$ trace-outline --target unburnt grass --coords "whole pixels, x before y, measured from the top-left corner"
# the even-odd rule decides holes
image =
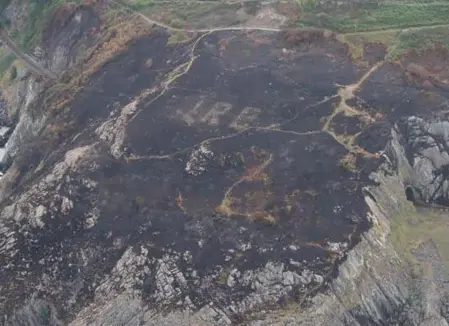
[[[412,1],[401,0],[393,2],[383,2],[376,5],[352,4],[340,6],[321,6],[313,1],[300,2],[301,14],[298,20],[300,27],[310,26],[329,29],[339,33],[338,38],[350,46],[352,56],[356,59],[364,59],[367,43],[382,44],[387,47],[386,56],[389,60],[395,60],[410,50],[421,50],[439,43],[446,48],[449,44],[449,34],[447,29],[449,9],[449,3],[442,2]]]
[[[322,7],[311,2],[311,5],[303,6],[303,14],[298,23],[303,26],[311,26],[322,27],[344,33],[351,32],[360,32],[380,30],[398,29],[411,27],[428,26],[447,24],[447,18],[449,14],[449,5],[444,2],[439,2],[429,3],[422,5],[418,2],[399,1],[392,3],[386,2],[375,5],[355,4],[350,4],[342,6],[338,6]]]
[[[209,28],[236,25],[245,21],[252,17],[253,11],[252,6],[237,2],[209,1],[164,1],[132,0],[122,0],[121,3],[126,6],[143,14],[149,18],[162,22],[176,28],[194,29],[197,28]],[[241,14],[237,14],[240,10]]]

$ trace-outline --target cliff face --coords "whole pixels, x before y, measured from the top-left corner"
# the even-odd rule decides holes
[[[338,276],[327,284],[322,292],[309,299],[305,307],[292,302],[274,312],[260,311],[249,324],[258,326],[267,325],[448,325],[447,303],[449,272],[446,266],[447,261],[441,254],[441,239],[439,233],[432,233],[429,237],[413,238],[415,234],[409,230],[404,230],[408,223],[413,223],[414,217],[431,219],[436,224],[446,217],[444,212],[427,208],[418,211],[406,197],[404,179],[408,180],[409,173],[400,173],[410,169],[404,148],[400,143],[398,134],[392,130],[392,139],[386,147],[385,162],[370,176],[377,184],[364,188],[365,199],[370,210],[369,217],[373,227],[363,235],[361,240],[347,255],[338,270]],[[102,305],[95,306],[96,314],[90,309],[85,310],[72,325],[83,325],[93,317],[97,324],[119,324],[123,322],[132,325],[142,321],[147,325],[185,325],[188,320],[188,325],[230,324],[219,310],[207,306],[195,313],[172,313],[167,316],[159,315],[155,311],[151,313],[140,306],[131,295],[123,293],[117,297],[104,300]],[[417,231],[428,225],[419,225]]]
[[[447,325],[446,286],[449,275],[445,264],[449,261],[445,215],[437,207],[415,206],[406,199],[444,204],[448,189],[443,171],[449,155],[446,150],[447,126],[441,108],[447,100],[445,92],[423,90],[408,82],[400,65],[377,59],[361,64],[348,55],[348,48],[327,31],[286,32],[248,31],[216,31],[190,35],[184,43],[173,43],[167,30],[128,24],[129,16],[122,17],[118,25],[106,26],[98,9],[83,6],[60,12],[45,31],[40,61],[55,73],[65,70],[57,81],[46,82],[29,75],[14,86],[8,110],[17,114],[15,129],[5,146],[5,163],[12,164],[1,181],[0,224],[0,279],[2,322],[7,325],[225,325],[241,323],[256,325]]]
[[[58,9],[53,15],[52,19],[44,30],[42,42],[35,48],[36,60],[51,73],[51,76],[56,76],[63,71],[71,68],[75,63],[77,59],[82,59],[85,55],[84,51],[92,47],[99,34],[99,18],[91,8],[82,6],[76,7],[69,7]],[[46,82],[38,75],[21,72],[15,82],[8,87],[6,96],[8,105],[4,108],[6,117],[6,125],[13,131],[8,140],[0,152],[0,162],[4,165],[9,166],[20,148],[30,142],[39,134],[46,123],[47,115],[41,104],[32,106],[38,99],[38,95],[42,93]],[[13,0],[5,10],[5,14],[11,25],[19,27],[24,19],[20,13],[24,11],[23,5]]]
[[[447,302],[448,289],[447,282],[449,275],[445,259],[440,252],[444,241],[436,231],[429,236],[421,237],[425,227],[415,220],[430,218],[430,223],[438,224],[441,219],[446,219],[446,214],[427,208],[419,211],[406,199],[404,191],[404,178],[408,181],[410,168],[404,148],[400,143],[398,134],[393,130],[391,140],[386,149],[386,162],[371,176],[377,184],[364,189],[365,199],[370,209],[369,216],[374,226],[362,236],[362,240],[348,254],[346,260],[339,268],[337,278],[329,284],[324,292],[311,299],[309,308],[303,309],[293,304],[280,315],[277,313],[252,324],[257,325],[444,325],[448,325]],[[418,234],[409,229],[408,223],[416,223]],[[408,119],[412,124],[416,119]]]
[[[20,81],[17,85],[13,86],[15,92],[13,101],[9,103],[9,105],[17,120],[17,124],[13,127],[14,129],[3,149],[3,155],[1,159],[2,164],[6,165],[10,165],[11,161],[17,154],[20,148],[37,136],[41,129],[45,123],[45,116],[41,113],[34,113],[34,117],[29,109],[30,105],[39,93],[40,84],[32,78],[27,78],[26,80]]]

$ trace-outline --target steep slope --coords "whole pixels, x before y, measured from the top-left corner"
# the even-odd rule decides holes
[[[0,182],[0,311],[5,325],[186,325],[214,324],[369,325],[446,325],[446,243],[441,236],[446,230],[445,214],[428,206],[417,208],[405,199],[408,185],[421,190],[421,201],[445,203],[448,187],[442,176],[430,177],[446,163],[445,87],[428,87],[432,84],[445,86],[444,73],[419,74],[403,67],[418,60],[412,56],[394,63],[385,60],[383,47],[371,43],[372,51],[358,61],[351,55],[349,47],[330,31],[310,29],[300,31],[254,30],[206,30],[189,33],[189,38],[177,44],[166,29],[133,20],[124,13],[109,21],[102,3],[91,6],[76,6],[51,21],[43,34],[41,63],[59,75],[56,81],[43,81],[31,75],[13,87],[26,87],[25,100],[18,103],[18,123],[6,146],[8,170]]]

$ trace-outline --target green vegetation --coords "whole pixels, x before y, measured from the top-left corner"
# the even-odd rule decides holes
[[[316,4],[316,1],[314,0],[296,0],[297,3],[301,9],[302,10],[311,11],[315,8]]]
[[[201,18],[202,15],[210,13],[216,9],[217,9],[217,4],[211,3],[207,3],[203,4],[190,5],[184,5],[180,7],[177,8],[175,12],[177,17],[183,21],[194,21]]]
[[[8,71],[15,60],[15,57],[11,54],[4,54],[0,56],[0,80],[3,79],[3,78]]]
[[[401,0],[377,5],[365,6],[359,5],[342,8],[324,8],[311,4],[311,0],[296,0],[309,5],[301,5],[303,13],[299,25],[304,27],[309,26],[325,28],[339,32],[338,38],[349,45],[351,54],[354,59],[360,59],[363,55],[365,43],[380,43],[386,46],[388,59],[397,59],[404,53],[412,49],[417,50],[428,48],[436,44],[449,48],[449,1],[415,0]]]
[[[225,286],[227,283],[227,282],[229,275],[229,271],[224,269],[225,270],[221,270],[218,275],[217,280],[216,280],[219,285]]]
[[[120,0],[122,4],[132,9],[141,13],[150,18],[167,24],[173,27],[180,28],[205,28],[213,26],[225,26],[234,25],[240,23],[236,18],[236,12],[240,9],[244,9],[251,10],[251,7],[246,7],[239,3],[227,3],[220,1],[209,1],[189,3],[189,1],[182,2],[174,1],[165,1],[161,2],[156,0]]]
[[[394,60],[401,56],[404,53],[410,50],[421,50],[431,47],[436,44],[439,44],[449,49],[449,32],[448,27],[439,26],[417,29],[411,29],[399,31],[395,30],[389,31],[364,32],[351,34],[341,34],[337,37],[350,46],[351,54],[356,60],[363,56],[363,52],[364,44],[369,43],[379,43],[384,44],[387,48],[387,58]]]
[[[385,45],[389,50],[394,41],[395,43],[398,32],[396,31],[380,31],[378,32],[372,32],[353,34],[349,35],[341,34],[337,36],[339,40],[349,45],[351,56],[355,59],[360,59],[364,54],[364,45],[368,43],[380,43]]]
[[[54,9],[55,9],[64,4],[70,3],[68,0],[35,0],[33,1],[29,1],[27,5],[27,13],[26,22],[20,30],[13,30],[9,32],[11,36],[18,44],[24,50],[28,51],[40,41],[44,28],[46,24],[52,16]],[[72,3],[79,0],[75,0]]]
[[[405,1],[381,4],[377,6],[365,7],[359,6],[351,8],[342,8],[326,9],[322,10],[316,6],[307,6],[306,15],[299,22],[301,26],[313,26],[326,28],[340,32],[354,32],[380,30],[399,28],[405,28],[415,26],[427,26],[443,24],[448,24],[449,10],[449,3],[432,3],[425,5],[417,3],[409,3]]]
[[[172,44],[181,43],[189,39],[186,33],[182,31],[172,31],[170,37],[168,41],[168,44]]]
[[[447,212],[443,212],[436,209],[428,208],[415,208],[411,202],[407,202],[402,208],[401,211],[391,216],[391,238],[393,246],[398,253],[403,254],[411,263],[416,262],[413,258],[411,251],[422,243],[430,240],[434,242],[444,263],[449,267],[449,237],[447,237],[449,230],[449,226],[447,222]]]
[[[435,44],[440,44],[445,47],[449,49],[449,32],[448,27],[435,27],[419,30],[406,30],[399,33],[396,38],[389,46],[389,52],[390,56],[394,58],[397,57],[406,51],[410,49],[414,49],[418,50],[430,47]]]
[[[156,5],[156,2],[153,0],[124,0],[123,3],[130,6],[131,7],[135,10],[139,11],[140,10],[145,10],[149,9],[155,5]]]
[[[302,27],[316,27],[329,29],[341,33],[338,38],[349,45],[352,57],[357,60],[363,56],[364,47],[365,43],[383,43],[387,48],[387,58],[396,59],[405,52],[412,49],[418,50],[427,48],[437,43],[449,48],[449,1],[421,0],[400,0],[368,5],[357,5],[334,8],[318,6],[313,0],[296,0],[302,12],[298,25]]]

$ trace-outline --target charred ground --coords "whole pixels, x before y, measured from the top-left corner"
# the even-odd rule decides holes
[[[151,35],[140,38],[91,77],[68,105],[71,128],[51,151],[43,151],[19,171],[27,177],[1,205],[7,217],[1,228],[9,232],[10,246],[0,255],[3,302],[3,313],[15,310],[38,286],[38,295],[55,304],[50,312],[68,321],[86,305],[104,293],[129,291],[162,309],[172,309],[179,306],[195,310],[210,302],[238,321],[243,314],[292,296],[302,302],[336,275],[338,265],[370,225],[361,188],[373,182],[367,177],[382,162],[380,152],[389,139],[389,126],[402,116],[409,114],[429,114],[447,100],[445,93],[424,91],[409,81],[400,64],[384,63],[379,56],[366,64],[352,60],[346,45],[336,40],[332,33],[314,31],[313,38],[266,32],[217,32],[196,36],[184,44],[168,45],[168,33],[155,28]]]

